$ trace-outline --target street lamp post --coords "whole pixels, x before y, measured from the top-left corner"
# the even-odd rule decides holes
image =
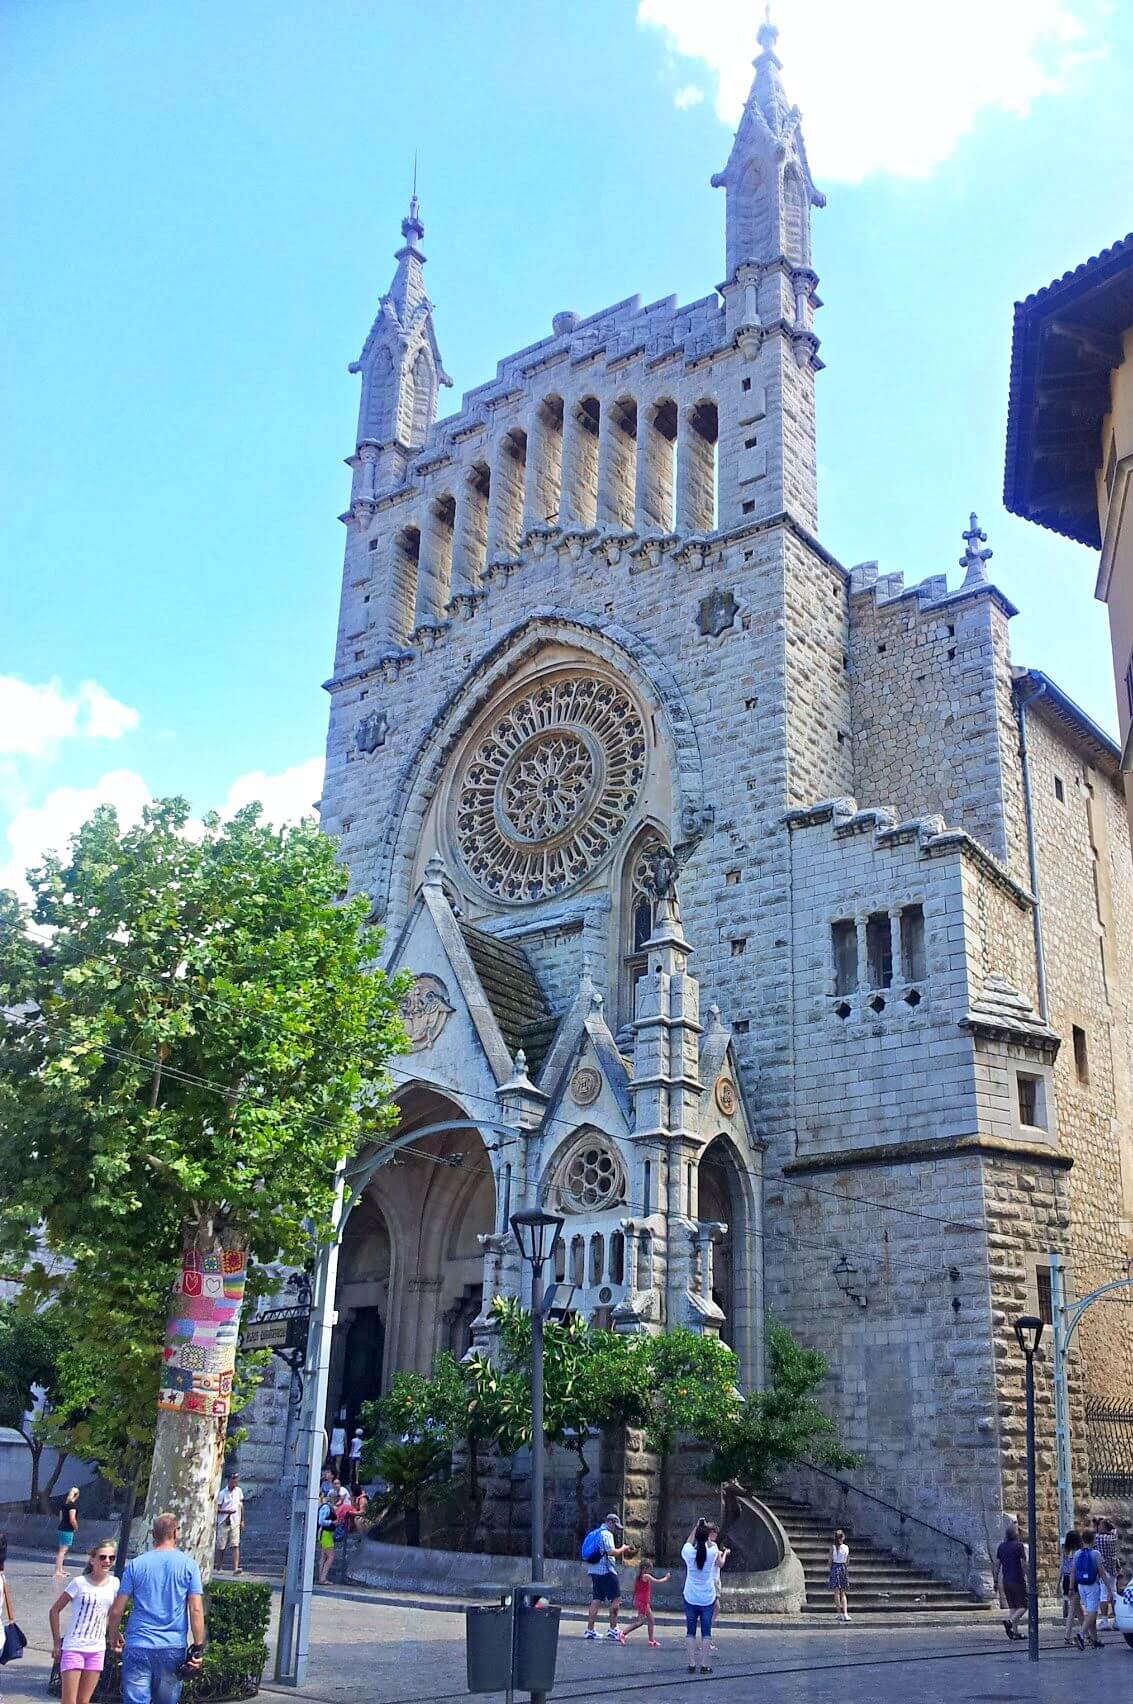
[[[1043,1333],[1044,1323],[1040,1317],[1024,1316],[1015,1321],[1015,1333],[1026,1362],[1026,1447],[1028,1547],[1028,1658],[1032,1661],[1039,1661],[1039,1638],[1035,1438],[1034,1359]]]
[[[510,1223],[523,1258],[532,1270],[532,1472],[531,1497],[531,1579],[537,1583],[543,1578],[545,1533],[544,1500],[543,1373],[544,1349],[544,1267],[552,1257],[564,1222],[562,1218],[535,1208],[513,1214]],[[539,1704],[546,1695],[532,1692],[532,1704]]]

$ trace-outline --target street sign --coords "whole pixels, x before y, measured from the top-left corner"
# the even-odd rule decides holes
[[[267,1310],[256,1315],[241,1331],[240,1344],[242,1349],[302,1350],[306,1348],[310,1316],[309,1309],[294,1307]]]

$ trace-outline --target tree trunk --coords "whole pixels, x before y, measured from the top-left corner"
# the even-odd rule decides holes
[[[21,1431],[21,1435],[28,1447],[31,1457],[30,1480],[27,1507],[29,1512],[49,1513],[48,1508],[44,1505],[39,1485],[40,1464],[43,1446],[34,1436]]]
[[[60,1477],[67,1458],[66,1452],[56,1449],[56,1461],[42,1494],[45,1501],[49,1508],[50,1498]]]
[[[163,1356],[162,1385],[145,1517],[147,1534],[158,1514],[171,1512],[179,1521],[179,1546],[197,1560],[205,1580],[210,1577],[215,1545],[217,1499],[225,1451],[232,1378],[245,1279],[246,1239],[205,1216],[186,1228],[181,1271],[172,1300]]]
[[[135,1514],[137,1499],[137,1476],[133,1475],[126,1486],[119,1526],[119,1533],[115,1566],[115,1573],[120,1577],[129,1555],[130,1536]]]
[[[658,1483],[658,1498],[653,1553],[657,1559],[668,1558],[670,1553],[668,1547],[671,1504],[671,1452],[667,1449],[660,1452]]]

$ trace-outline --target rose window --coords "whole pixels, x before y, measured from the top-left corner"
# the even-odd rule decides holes
[[[465,869],[483,889],[504,902],[521,903],[562,893],[586,877],[615,846],[636,807],[646,772],[646,738],[642,717],[626,691],[597,675],[553,678],[491,714],[472,738],[454,796],[454,837]]]
[[[621,1198],[623,1183],[621,1166],[614,1152],[602,1143],[592,1140],[574,1151],[564,1167],[560,1189],[563,1205],[574,1212],[595,1212],[612,1205]]]

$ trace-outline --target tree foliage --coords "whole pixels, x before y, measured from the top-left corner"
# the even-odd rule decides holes
[[[804,1349],[780,1323],[768,1321],[766,1341],[769,1377],[766,1389],[751,1394],[715,1443],[706,1474],[713,1484],[735,1480],[754,1490],[766,1485],[776,1469],[806,1459],[831,1467],[854,1467],[859,1459],[844,1449],[838,1441],[836,1426],[815,1400],[815,1393],[828,1376],[828,1364],[820,1352]]]
[[[544,1434],[548,1442],[576,1451],[584,1473],[583,1449],[590,1430],[617,1424],[641,1428],[648,1448],[667,1458],[682,1438],[706,1445],[711,1452],[705,1475],[713,1484],[735,1479],[752,1488],[765,1484],[775,1468],[806,1458],[834,1466],[853,1466],[856,1460],[839,1445],[835,1427],[814,1396],[829,1372],[823,1356],[801,1347],[786,1329],[772,1320],[767,1324],[768,1384],[744,1398],[737,1387],[738,1363],[734,1353],[716,1338],[681,1329],[657,1336],[626,1336],[590,1327],[575,1314],[565,1320],[547,1320],[544,1337]],[[490,1309],[498,1332],[498,1353],[493,1361],[476,1354],[459,1363],[447,1352],[438,1357],[432,1378],[414,1372],[395,1375],[389,1394],[363,1411],[369,1439],[366,1470],[373,1471],[388,1440],[425,1441],[441,1446],[489,1444],[508,1456],[531,1444],[531,1318],[515,1299],[495,1298]]]
[[[0,1424],[18,1432],[27,1446],[31,1460],[29,1505],[36,1509],[51,1492],[63,1463],[60,1457],[48,1486],[40,1486],[40,1471],[43,1448],[50,1442],[49,1421],[55,1407],[66,1401],[61,1392],[62,1369],[66,1366],[68,1340],[65,1326],[55,1311],[37,1312],[11,1301],[0,1307]]]
[[[367,1141],[379,1140],[394,1118],[384,1064],[405,1043],[396,1010],[405,986],[371,967],[381,936],[366,926],[366,899],[344,900],[346,877],[331,842],[310,822],[277,831],[261,822],[258,805],[193,831],[185,801],[172,798],[149,806],[140,825],[123,831],[113,810],[101,807],[77,833],[67,854],[28,874],[35,899],[29,911],[10,894],[0,895],[0,1003],[17,1011],[0,1029],[0,1255],[34,1298],[52,1296],[71,1325],[75,1352],[67,1367],[87,1452],[119,1477],[151,1436],[164,1323],[183,1238],[205,1221],[261,1260],[302,1259],[330,1221],[336,1164]],[[36,1254],[44,1247],[69,1263],[66,1272]]]
[[[70,853],[31,873],[34,920],[50,937],[30,955],[25,929],[0,934],[0,987],[7,1002],[33,1002],[37,1018],[6,1025],[0,1037],[0,1116],[7,1134],[0,1161],[3,1222],[9,1233],[45,1225],[49,1242],[77,1260],[95,1248],[114,1273],[168,1261],[184,1224],[209,1209],[244,1227],[253,1253],[264,1259],[305,1255],[309,1221],[325,1227],[331,1210],[335,1163],[391,1122],[382,1067],[403,1044],[395,1008],[403,988],[366,968],[380,938],[367,931],[365,898],[342,903],[346,878],[329,842],[311,822],[277,831],[259,822],[259,807],[249,806],[226,824],[208,817],[199,836],[189,834],[186,802],[167,799],[148,808],[141,826],[122,832],[113,809],[101,807],[76,835]]]

